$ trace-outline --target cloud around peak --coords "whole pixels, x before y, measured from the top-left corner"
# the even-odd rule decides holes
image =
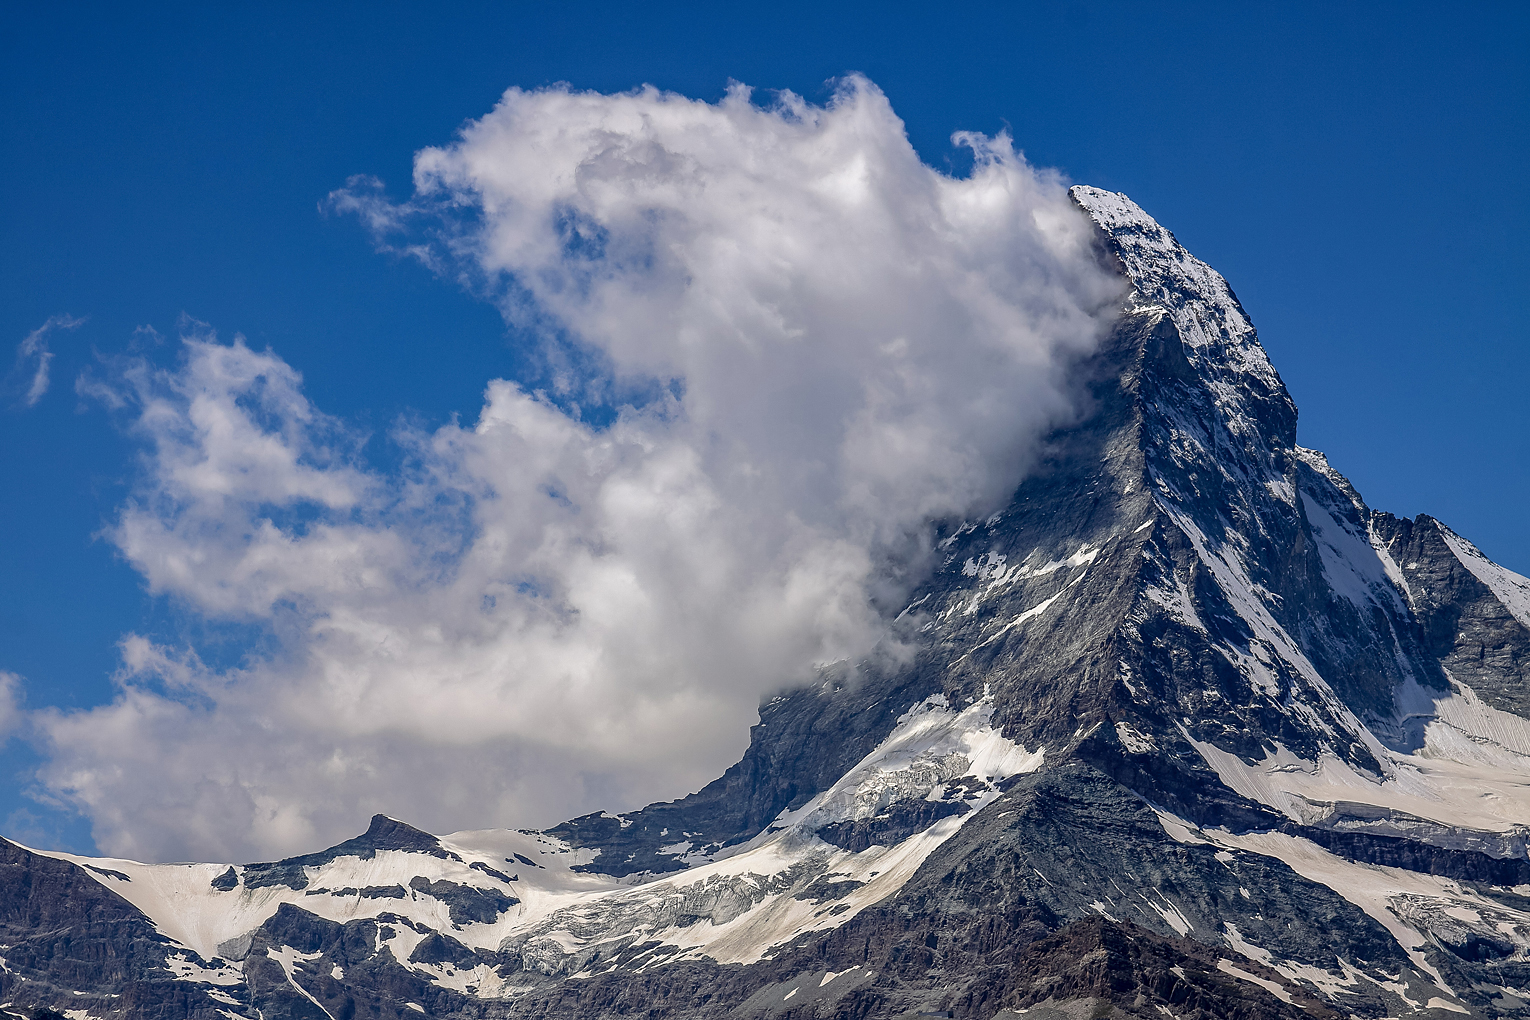
[[[921,163],[882,92],[854,76],[821,108],[789,94],[763,108],[739,85],[714,105],[646,88],[618,95],[515,88],[452,144],[416,155],[414,196],[398,204],[362,181],[330,197],[330,208],[358,213],[384,246],[410,254],[489,297],[540,355],[540,380],[488,380],[476,422],[394,432],[404,466],[386,473],[361,461],[357,437],[305,398],[300,374],[277,353],[192,333],[173,370],[131,360],[95,385],[144,445],[143,475],[109,535],[151,587],[207,619],[256,627],[266,636],[237,667],[208,666],[193,647],[125,637],[118,698],[94,709],[37,716],[50,747],[46,786],[90,815],[103,850],[137,857],[247,859],[306,849],[346,836],[376,810],[437,831],[496,824],[546,824],[595,807],[622,808],[699,788],[739,754],[760,695],[809,678],[818,663],[863,657],[894,640],[886,622],[927,561],[930,522],[992,512],[1013,492],[1047,430],[1077,414],[1068,369],[1095,346],[1121,296],[1122,281],[1096,262],[1093,232],[1054,174],[1029,167],[1004,137],[958,136],[977,156],[971,176],[952,179]]]

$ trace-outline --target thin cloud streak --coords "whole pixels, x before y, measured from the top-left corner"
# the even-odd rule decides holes
[[[85,319],[63,314],[49,317],[44,324],[32,332],[19,344],[11,377],[14,390],[21,390],[20,404],[26,408],[36,407],[50,386],[50,369],[54,353],[49,349],[48,338],[53,332],[73,330],[84,324]]]

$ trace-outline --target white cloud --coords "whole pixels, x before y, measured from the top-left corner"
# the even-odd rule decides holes
[[[274,353],[193,334],[173,372],[133,361],[109,383],[146,449],[142,484],[110,535],[151,587],[210,619],[259,624],[269,639],[240,669],[210,669],[193,650],[125,638],[118,699],[91,710],[37,715],[51,747],[44,783],[89,814],[103,851],[146,858],[257,858],[314,847],[350,834],[378,809],[440,832],[467,825],[546,824],[595,807],[625,808],[699,787],[738,756],[761,693],[808,678],[815,663],[864,656],[887,638],[885,608],[923,563],[929,520],[990,512],[1014,490],[1044,430],[1073,414],[1067,368],[1096,345],[1122,284],[1095,262],[1092,231],[1052,174],[1028,167],[1003,137],[958,136],[978,157],[970,178],[952,180],[921,164],[882,93],[855,77],[822,109],[790,96],[763,110],[739,87],[715,106],[648,89],[622,95],[512,90],[453,145],[417,154],[415,198],[395,207],[361,185],[333,197],[382,232],[416,231],[394,246],[463,275],[544,340],[550,396],[491,380],[475,424],[396,433],[409,466],[386,476],[359,463],[355,436],[306,401],[298,373]],[[594,404],[621,408],[604,428],[580,418]]]
[[[21,391],[21,405],[28,408],[35,406],[45,394],[50,384],[50,368],[54,354],[49,349],[47,341],[50,334],[58,330],[73,330],[83,324],[85,320],[66,315],[56,315],[48,318],[44,324],[29,334],[18,346],[15,362],[11,375],[13,388]]]

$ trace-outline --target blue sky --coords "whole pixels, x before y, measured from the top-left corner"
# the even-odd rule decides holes
[[[492,305],[407,259],[379,254],[356,218],[324,212],[325,197],[357,173],[379,177],[396,200],[407,196],[413,154],[488,112],[505,88],[552,84],[615,93],[645,83],[716,102],[732,79],[825,102],[831,78],[858,70],[883,90],[927,164],[964,176],[972,157],[950,144],[952,131],[1009,132],[1030,162],[1132,197],[1231,281],[1301,409],[1300,441],[1325,451],[1377,509],[1437,515],[1505,566],[1529,574],[1530,346],[1522,310],[1530,264],[1526,251],[1530,22],[1522,5],[965,4],[957,12],[914,5],[591,5],[560,11],[548,5],[358,6],[207,5],[9,9],[1,39],[0,342],[8,353],[55,315],[85,320],[49,334],[51,388],[28,406],[29,367],[11,379],[0,421],[0,668],[23,676],[27,707],[85,708],[109,700],[124,633],[195,645],[206,660],[239,661],[255,632],[206,620],[144,590],[144,580],[100,534],[135,484],[142,449],[98,403],[76,397],[75,379],[130,350],[170,367],[183,314],[278,355],[301,374],[313,405],[372,436],[365,454],[381,470],[402,456],[385,435],[402,418],[426,430],[478,415],[487,379],[527,377],[526,347]],[[28,796],[36,752],[14,739],[0,758],[0,829],[40,842],[92,849],[89,820]]]

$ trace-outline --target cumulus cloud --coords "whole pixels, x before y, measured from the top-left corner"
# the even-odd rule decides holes
[[[1075,413],[1068,368],[1095,346],[1121,294],[1121,281],[1096,262],[1093,233],[1054,174],[1028,166],[1006,137],[955,136],[976,155],[971,176],[955,180],[922,164],[883,94],[853,77],[821,108],[788,94],[764,108],[737,86],[717,105],[645,89],[621,95],[514,89],[452,144],[417,154],[414,196],[394,205],[364,180],[331,197],[332,208],[358,212],[380,239],[487,294],[544,355],[541,386],[490,380],[476,422],[394,432],[406,466],[384,474],[359,459],[360,438],[305,398],[300,375],[277,354],[193,331],[174,370],[131,361],[103,383],[144,446],[142,482],[109,534],[150,587],[208,619],[257,628],[264,637],[239,667],[213,668],[193,648],[125,637],[116,700],[91,710],[38,715],[51,747],[44,783],[90,815],[103,850],[143,858],[249,859],[309,848],[352,834],[377,809],[441,832],[464,826],[547,824],[595,807],[624,808],[698,788],[738,756],[761,694],[809,679],[815,666],[897,644],[886,623],[927,561],[931,522],[988,513],[1002,505],[1034,457],[1039,436]]]
[[[60,330],[72,330],[82,325],[85,320],[67,315],[56,315],[48,318],[44,324],[33,331],[18,345],[14,366],[10,375],[8,388],[19,394],[21,406],[31,408],[37,404],[49,389],[51,362],[54,356],[48,345],[49,335]]]

